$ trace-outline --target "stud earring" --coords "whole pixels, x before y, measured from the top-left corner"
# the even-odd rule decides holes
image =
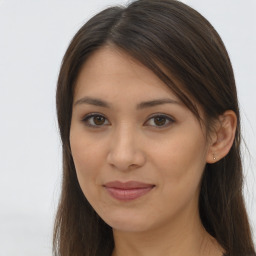
[[[214,154],[213,155],[213,160],[216,160],[216,158]]]

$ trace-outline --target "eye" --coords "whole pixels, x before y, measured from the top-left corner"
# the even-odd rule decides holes
[[[105,125],[109,125],[110,124],[106,118],[103,115],[95,113],[93,113],[86,115],[82,120],[82,122],[86,124],[87,126],[95,128],[99,128]],[[174,119],[169,116],[161,114],[157,115],[155,115],[148,119],[148,120],[146,123],[147,125],[157,127],[155,128],[160,128],[167,127],[173,123],[174,121]]]
[[[174,119],[169,116],[161,114],[162,115],[155,115],[150,118],[146,123],[157,128],[160,128],[167,127],[173,123],[175,122]]]
[[[90,114],[86,116],[82,119],[82,123],[83,121],[87,126],[91,127],[98,128],[102,127],[104,125],[109,124],[109,123],[106,118],[102,115],[94,113]]]

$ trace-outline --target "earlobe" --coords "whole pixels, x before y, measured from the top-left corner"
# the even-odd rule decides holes
[[[206,162],[209,163],[214,163],[225,157],[228,153],[232,147],[235,136],[236,129],[237,125],[237,118],[235,113],[231,110],[227,110],[218,118],[219,124],[216,130],[215,129],[215,134],[214,138],[211,142],[208,152]]]

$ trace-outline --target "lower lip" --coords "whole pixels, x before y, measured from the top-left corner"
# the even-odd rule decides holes
[[[109,194],[114,198],[118,200],[125,201],[129,201],[134,200],[140,197],[141,197],[149,192],[154,188],[152,187],[139,188],[129,189],[124,189],[108,187],[105,187]]]

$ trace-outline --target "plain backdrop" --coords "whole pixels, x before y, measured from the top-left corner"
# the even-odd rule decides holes
[[[110,5],[126,3],[126,1],[115,0],[0,0],[0,175],[0,256],[50,256],[53,220],[59,197],[61,177],[61,149],[57,125],[55,107],[55,91],[58,72],[63,55],[72,37],[82,24],[97,12]],[[245,175],[246,180],[245,195],[250,218],[253,226],[254,233],[256,233],[256,190],[255,186],[256,154],[256,88],[255,84],[256,66],[256,0],[183,0],[197,10],[209,20],[220,34],[229,52],[235,73],[241,109],[243,134],[250,154],[244,149]]]

